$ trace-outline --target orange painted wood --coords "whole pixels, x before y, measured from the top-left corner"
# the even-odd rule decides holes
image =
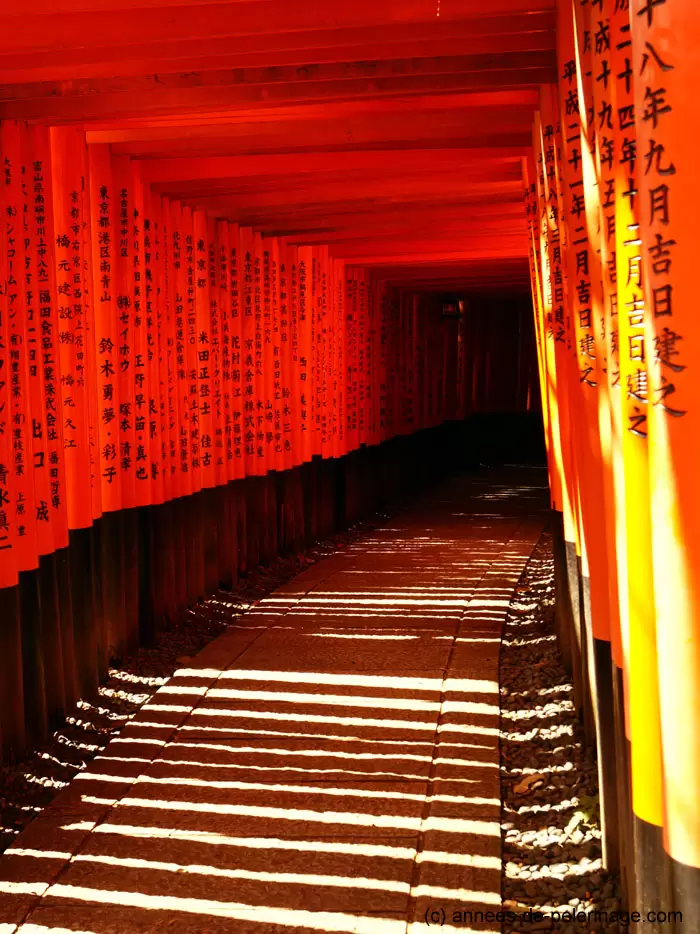
[[[0,119],[49,120],[56,122],[87,122],[96,120],[106,113],[123,119],[145,113],[155,115],[190,112],[229,107],[232,102],[249,106],[263,103],[332,102],[347,98],[376,99],[395,96],[417,96],[450,92],[474,92],[494,87],[502,89],[534,88],[555,78],[555,70],[548,64],[527,68],[498,69],[491,72],[473,71],[432,76],[385,77],[377,79],[356,78],[294,85],[252,85],[236,87],[178,87],[170,89],[115,91],[96,96],[57,97],[48,87],[42,97],[0,102]]]
[[[430,23],[437,19],[434,0],[385,0],[331,3],[322,8],[314,7],[293,9],[283,0],[261,3],[251,0],[238,3],[191,3],[175,6],[164,4],[153,6],[139,4],[139,40],[145,43],[153,40],[186,39],[220,35],[233,36],[266,35],[306,30],[337,29],[339,24],[347,28],[385,24]],[[12,49],[25,51],[70,48],[78,35],[81,43],[94,45],[108,37],[111,44],[130,44],[134,37],[132,19],[121,13],[121,7],[106,3],[91,11],[64,13],[50,7],[42,15],[34,15],[31,25],[24,19],[24,8],[17,15],[0,17],[3,34],[12,36]],[[531,0],[494,0],[489,10],[491,15],[550,12],[554,10],[554,0],[538,0],[534,6]],[[471,16],[483,15],[482,5],[473,0],[454,0],[440,15],[442,22],[455,22]]]
[[[36,60],[17,54],[0,54],[0,79],[5,84],[109,78],[117,72],[121,77],[144,75],[156,70],[160,74],[171,74],[189,70],[203,71],[276,66],[297,66],[365,61],[380,62],[393,59],[421,58],[542,51],[552,49],[553,35],[548,29],[517,31],[519,25],[528,26],[532,16],[522,16],[500,27],[504,32],[486,32],[485,22],[458,24],[447,33],[431,29],[428,36],[424,29],[412,39],[398,40],[396,29],[378,31],[387,33],[387,39],[383,40],[374,35],[371,41],[363,40],[351,45],[350,29],[336,37],[337,45],[315,46],[320,40],[315,32],[307,33],[307,40],[294,33],[290,48],[280,49],[285,39],[264,38],[252,43],[250,38],[208,38],[198,43],[194,57],[191,43],[182,41],[162,42],[144,45],[101,48],[101,56],[92,49],[52,50]],[[254,46],[262,47],[262,51],[256,51]]]
[[[134,434],[134,447],[132,451],[134,486],[134,506],[149,506],[152,502],[153,456],[153,440],[150,428],[151,421],[150,402],[152,389],[151,368],[149,357],[149,320],[146,290],[147,284],[145,251],[145,236],[146,202],[138,164],[130,166],[131,201],[130,208],[129,236],[131,248],[132,305],[128,327],[131,344],[130,366],[127,374],[132,386],[133,409],[131,415]]]
[[[684,0],[669,7],[656,4],[645,11],[643,3],[631,2],[633,54],[635,115],[638,146],[637,172],[646,308],[645,346],[649,370],[649,467],[656,618],[656,648],[659,683],[664,785],[664,841],[668,854],[687,867],[700,868],[700,809],[696,796],[687,796],[687,787],[696,787],[700,778],[700,616],[696,581],[700,550],[700,497],[689,459],[698,431],[698,385],[693,366],[700,346],[700,328],[692,307],[696,266],[697,181],[691,155],[697,139],[698,97],[690,92],[698,79],[698,59],[693,50],[700,39],[700,25],[694,5]],[[654,655],[648,618],[640,634],[643,654]],[[692,900],[694,890],[683,894]]]
[[[8,324],[8,377],[10,396],[6,417],[10,442],[7,468],[12,474],[12,493],[6,506],[12,515],[14,536],[13,548],[18,571],[32,570],[38,567],[37,506],[43,521],[50,522],[48,504],[36,503],[33,483],[32,412],[29,379],[29,353],[25,282],[25,240],[22,221],[25,214],[26,196],[23,192],[22,171],[25,156],[22,151],[22,127],[13,123],[3,123],[0,129],[0,143],[3,152],[4,182],[2,193],[2,211],[5,234],[6,303]],[[57,411],[54,428],[60,433],[62,428],[60,415]]]
[[[29,193],[28,212],[25,216],[25,309],[31,407],[31,467],[37,511],[37,543],[39,554],[45,555],[68,544],[69,509],[75,510],[75,485],[68,489],[63,453],[68,454],[64,440],[65,416],[73,414],[64,407],[64,378],[59,379],[59,368],[51,364],[62,351],[63,309],[68,301],[72,314],[75,310],[70,297],[60,295],[57,288],[55,251],[57,242],[55,232],[51,159],[51,144],[48,128],[29,128],[24,140],[26,146],[25,171],[32,180],[32,186],[24,184]],[[76,293],[82,308],[82,232],[79,225],[72,232],[71,275],[78,278]],[[91,488],[91,448],[84,443],[79,455],[86,482],[82,495]],[[90,498],[88,496],[84,511],[91,523],[92,514]],[[75,286],[71,280],[69,296]],[[83,388],[83,401],[87,398]]]

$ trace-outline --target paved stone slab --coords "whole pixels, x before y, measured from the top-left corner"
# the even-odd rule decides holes
[[[435,912],[443,912],[444,930],[499,930],[497,921],[466,922],[459,912],[496,912],[501,900],[498,661],[501,633],[514,587],[543,526],[541,490],[519,491],[517,476],[494,480],[457,477],[359,542],[322,560],[260,602],[172,677],[0,859],[0,934],[129,934],[203,931],[207,934],[342,931],[370,934],[413,934],[435,928]]]

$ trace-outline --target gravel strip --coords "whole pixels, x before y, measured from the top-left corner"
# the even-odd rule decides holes
[[[620,911],[616,880],[602,869],[597,770],[593,754],[587,747],[573,703],[573,686],[562,665],[554,629],[554,569],[551,534],[543,534],[517,586],[505,628],[501,654],[501,765],[503,868],[502,890],[505,910],[519,914],[518,921],[504,920],[504,934],[537,930],[601,932],[617,930],[617,922],[560,920],[551,918],[552,912]],[[544,917],[523,920],[522,912],[539,911]]]
[[[307,551],[292,557],[275,559],[269,566],[256,568],[240,580],[232,592],[220,592],[191,609],[179,620],[163,632],[157,645],[152,648],[141,648],[131,657],[122,662],[114,662],[107,681],[100,687],[98,697],[92,704],[81,700],[48,742],[18,762],[8,762],[0,767],[0,854],[4,851],[35,816],[43,810],[60,790],[97,755],[178,668],[223,632],[261,599],[314,563],[361,539],[388,520],[388,514],[381,512],[326,541],[317,544]]]

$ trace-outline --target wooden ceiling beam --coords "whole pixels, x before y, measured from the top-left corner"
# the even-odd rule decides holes
[[[397,265],[417,266],[425,263],[446,262],[482,261],[487,258],[497,259],[501,261],[508,258],[527,258],[527,250],[522,248],[523,237],[517,237],[513,243],[496,236],[492,246],[478,241],[457,244],[453,241],[416,242],[406,241],[402,243],[386,244],[384,249],[375,248],[370,251],[344,246],[338,249],[331,249],[332,255],[358,266]]]
[[[411,228],[435,229],[442,225],[469,224],[478,226],[481,222],[489,223],[495,218],[502,220],[507,224],[520,222],[524,214],[522,204],[517,202],[488,203],[446,207],[437,204],[418,208],[414,205],[402,206],[402,210],[393,210],[351,212],[325,217],[315,215],[310,217],[304,216],[289,221],[283,227],[277,217],[259,218],[256,227],[266,235],[294,237],[315,234],[321,236],[334,233],[371,231],[392,232],[403,232]]]
[[[404,192],[412,195],[421,193],[442,195],[448,193],[455,197],[471,191],[478,192],[483,184],[490,186],[514,183],[518,192],[522,188],[521,173],[517,165],[498,167],[486,163],[442,170],[410,171],[362,171],[342,173],[308,173],[291,176],[275,176],[248,178],[192,180],[184,182],[154,183],[154,190],[168,196],[188,199],[224,197],[231,199],[272,195],[276,196],[279,203],[296,203],[298,193],[328,196],[328,200],[342,199],[347,200],[357,197],[372,197],[392,192]]]
[[[485,294],[512,295],[514,298],[528,296],[530,287],[529,278],[517,275],[511,278],[500,279],[496,277],[476,277],[471,279],[457,278],[446,278],[442,279],[438,277],[421,280],[412,280],[408,283],[400,277],[384,280],[396,288],[405,287],[417,292],[450,295],[456,293],[464,293],[467,299],[477,294]]]
[[[331,228],[344,225],[359,227],[368,223],[388,223],[409,224],[420,218],[438,215],[454,219],[467,217],[518,216],[524,212],[522,199],[509,191],[485,196],[479,194],[462,197],[454,196],[433,198],[429,195],[398,203],[386,200],[381,204],[375,197],[365,204],[360,200],[323,202],[316,205],[290,206],[281,210],[275,215],[273,207],[265,208],[260,207],[255,215],[260,223],[267,225],[274,223],[276,216],[289,230],[289,221],[296,219],[296,229],[309,231],[318,227]]]
[[[449,267],[435,267],[431,274],[430,266],[417,267],[413,275],[409,276],[410,270],[406,267],[394,268],[392,274],[386,274],[381,267],[373,267],[372,274],[377,278],[402,287],[440,292],[462,291],[466,289],[475,290],[484,285],[493,285],[500,291],[503,286],[527,293],[529,289],[529,272],[525,262],[521,268],[515,266],[510,269],[501,265],[491,273],[480,273],[473,269],[466,269],[460,273],[458,266]]]
[[[14,84],[0,88],[0,101],[36,100],[46,98],[60,98],[139,93],[146,95],[171,91],[207,88],[216,89],[229,88],[238,90],[247,87],[308,85],[315,83],[333,88],[338,82],[390,78],[430,78],[436,76],[478,74],[489,76],[494,72],[525,71],[532,69],[555,68],[556,58],[552,49],[480,54],[353,62],[248,68],[233,68],[196,72],[191,69],[174,74],[147,74],[137,76]]]
[[[271,176],[289,176],[327,172],[370,171],[395,171],[399,169],[404,173],[416,170],[444,171],[447,167],[458,167],[467,173],[472,166],[479,166],[486,161],[495,168],[517,165],[520,169],[520,153],[506,154],[490,150],[459,150],[411,149],[398,156],[395,151],[375,150],[362,150],[336,153],[312,152],[301,154],[281,154],[200,158],[145,159],[141,163],[141,172],[143,179],[159,187],[165,184],[194,180],[243,178],[248,179]]]
[[[332,232],[327,231],[301,234],[290,234],[285,237],[286,242],[301,245],[328,245],[339,252],[346,248],[354,248],[361,243],[365,248],[365,252],[373,251],[375,244],[382,245],[387,242],[402,243],[407,233],[405,228],[387,228],[377,231],[369,226],[361,229],[351,231],[343,230]],[[434,229],[436,234],[442,238],[448,236],[453,244],[458,245],[472,240],[476,237],[481,238],[491,236],[511,236],[516,234],[522,237],[527,237],[527,224],[524,217],[521,222],[511,218],[507,222],[494,220],[471,223],[436,223]],[[429,232],[431,227],[423,227],[424,232]]]
[[[281,205],[243,209],[240,204],[227,204],[213,198],[209,207],[193,202],[190,206],[201,206],[213,217],[220,217],[259,229],[274,224],[279,234],[291,230],[298,229],[300,223],[317,221],[319,225],[330,226],[346,217],[359,213],[366,215],[372,213],[377,217],[393,214],[396,206],[389,204],[379,204],[377,199],[365,202],[358,200],[347,202],[327,202],[319,204],[285,206]],[[443,207],[447,210],[472,206],[481,208],[485,202],[480,196],[471,196],[457,200],[453,198],[428,201],[415,200],[400,206],[408,213],[414,210],[418,212],[425,207]],[[493,194],[488,197],[488,203],[504,206],[522,206],[522,198],[507,192],[503,194]]]
[[[38,52],[89,45],[131,45],[136,38],[142,43],[180,39],[193,41],[214,36],[277,35],[287,33],[345,28],[372,28],[384,25],[412,23],[429,27],[439,19],[443,24],[484,15],[480,0],[452,0],[438,8],[436,0],[338,0],[334,2],[298,4],[283,0],[243,0],[239,2],[169,3],[148,6],[141,0],[119,0],[118,8],[109,0],[104,0],[101,9],[62,11],[59,7],[64,0],[37,0],[46,4],[44,14],[38,15],[34,4],[28,17],[26,4],[13,11],[7,4],[17,4],[22,0],[4,0],[0,22],[0,35],[7,36],[6,47],[8,51]],[[489,16],[496,18],[522,14],[553,13],[555,0],[489,0]],[[138,18],[124,14],[131,6],[137,10]]]
[[[178,127],[190,127],[205,131],[207,127],[245,125],[271,122],[275,124],[334,119],[369,119],[376,117],[411,115],[414,123],[431,116],[435,119],[444,119],[459,113],[462,119],[471,119],[481,113],[495,115],[500,119],[501,113],[522,113],[523,108],[536,110],[540,101],[539,88],[492,89],[418,96],[405,99],[400,96],[379,99],[351,98],[335,101],[280,103],[270,100],[252,110],[246,104],[189,113],[154,115],[143,115],[116,119],[106,115],[94,124],[90,131],[133,128],[165,129]]]
[[[116,6],[119,11],[136,10],[141,14],[149,9],[169,12],[178,7],[196,6],[196,0],[119,0],[118,5],[112,0],[34,0],[32,7],[32,16],[53,16],[111,12]],[[381,13],[393,21],[411,21],[432,18],[437,11],[431,0],[415,3],[388,3],[383,0],[381,4],[374,4],[375,15]],[[21,16],[27,11],[21,0],[4,0],[3,13],[5,17]],[[245,9],[255,3],[262,4],[263,0],[207,0],[209,6],[240,4],[241,16],[245,15]],[[482,8],[476,0],[458,4],[459,15],[479,15]],[[336,3],[339,14],[345,18],[345,11],[357,8],[367,10],[371,5],[360,0],[354,4],[347,2]],[[500,14],[509,9],[513,10],[513,5],[492,4],[492,11]],[[538,10],[554,10],[551,3],[531,4]],[[449,22],[451,10],[444,10],[443,15]],[[514,4],[523,10],[527,10],[527,5]],[[273,5],[268,0],[264,0],[269,7]]]
[[[247,153],[249,148],[267,144],[268,148],[283,148],[286,152],[319,150],[395,149],[397,142],[402,149],[434,148],[434,140],[445,140],[445,148],[491,149],[511,145],[521,147],[523,137],[531,144],[531,116],[537,105],[539,93],[536,89],[519,89],[506,92],[447,94],[442,97],[393,97],[350,102],[326,102],[322,105],[299,104],[232,111],[227,109],[219,115],[215,114],[128,119],[122,122],[99,120],[85,132],[89,143],[136,144],[134,151],[171,158],[194,149],[198,154],[206,147],[230,155]],[[519,134],[515,144],[508,141],[508,134]]]
[[[278,209],[283,205],[286,213],[311,209],[328,211],[338,204],[364,205],[368,209],[374,206],[379,212],[384,204],[411,204],[418,200],[429,200],[435,203],[453,203],[458,197],[463,202],[489,200],[497,196],[514,202],[522,199],[522,184],[517,182],[485,183],[472,186],[465,185],[462,192],[454,192],[447,188],[443,190],[425,189],[404,190],[391,194],[376,189],[347,197],[348,192],[321,192],[311,189],[297,191],[293,197],[288,196],[283,199],[276,193],[251,193],[247,195],[187,198],[178,196],[176,191],[171,195],[188,207],[199,207],[213,213],[219,211],[222,217],[256,212],[266,208],[283,217],[284,213]]]
[[[405,43],[377,41],[323,48],[249,51],[241,40],[219,38],[198,42],[195,57],[191,42],[161,43],[149,47],[131,46],[118,49],[90,49],[63,50],[29,57],[28,53],[0,55],[0,83],[7,85],[27,82],[62,81],[152,75],[161,76],[186,71],[204,72],[225,69],[302,66],[357,62],[360,57],[365,61],[379,62],[395,59],[448,57],[465,55],[517,53],[552,50],[553,40],[551,31],[534,31],[484,35],[477,32],[460,37],[422,38]],[[235,44],[244,45],[243,50],[237,52],[228,47]]]
[[[227,139],[198,141],[194,138],[178,141],[139,141],[117,142],[112,144],[114,155],[126,155],[146,161],[152,158],[164,158],[169,151],[174,155],[193,155],[204,158],[229,155],[233,152],[251,156],[275,154],[303,154],[309,151],[332,153],[352,151],[356,148],[366,151],[375,148],[383,150],[393,149],[398,155],[406,151],[407,136],[382,132],[377,139],[368,138],[371,134],[365,133],[353,143],[343,145],[334,133],[326,133],[324,138],[315,137],[304,141],[295,137],[253,136],[243,136],[235,140]],[[433,135],[423,135],[420,140],[421,147],[442,150],[447,148],[464,149],[473,144],[477,148],[492,147],[497,150],[516,154],[521,157],[527,154],[532,142],[532,133],[514,131],[502,133],[484,133],[475,137],[442,135],[435,131]]]
[[[522,217],[522,201],[493,198],[488,202],[472,201],[468,203],[442,204],[435,202],[416,202],[396,207],[384,205],[380,210],[375,207],[355,204],[325,205],[320,209],[293,209],[289,211],[276,213],[272,209],[262,212],[243,212],[231,210],[229,219],[265,232],[266,234],[282,236],[319,230],[330,230],[355,223],[359,226],[365,225],[389,223],[394,219],[405,225],[431,223],[437,213],[446,218],[463,216],[470,211],[475,216],[482,214],[488,216],[499,209],[507,217]],[[211,216],[221,216],[222,209],[218,207],[210,212]]]
[[[485,279],[502,275],[511,278],[526,276],[529,280],[529,265],[527,259],[523,257],[488,258],[447,262],[424,262],[411,267],[404,264],[377,264],[373,269],[374,278],[392,280],[400,279],[407,283],[424,280],[452,279],[454,281],[466,281],[481,277]]]
[[[489,88],[506,88],[537,87],[556,78],[554,64],[538,64],[531,67],[498,68],[430,75],[416,74],[393,77],[298,81],[294,83],[270,84],[233,84],[228,86],[208,83],[206,73],[190,77],[178,75],[179,84],[163,80],[163,87],[78,94],[62,93],[60,83],[54,87],[55,93],[39,98],[18,99],[14,97],[0,101],[0,119],[85,123],[97,120],[105,115],[125,117],[144,114],[193,112],[244,104],[250,107],[271,102],[282,103],[335,101],[362,98],[374,98],[476,91]]]

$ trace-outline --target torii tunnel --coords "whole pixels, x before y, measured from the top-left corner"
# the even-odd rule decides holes
[[[20,816],[0,827],[0,932],[102,934],[162,931],[417,934],[422,931],[700,931],[700,405],[697,223],[700,215],[700,3],[687,0],[1,0],[0,27],[0,806]],[[76,777],[42,781],[55,797],[36,806],[11,796],[39,781],[27,761],[65,765],[72,754]],[[108,742],[77,741],[102,715],[111,722]],[[539,811],[550,850],[528,851]],[[572,723],[544,722],[560,700]],[[590,795],[577,775],[590,756]]]

